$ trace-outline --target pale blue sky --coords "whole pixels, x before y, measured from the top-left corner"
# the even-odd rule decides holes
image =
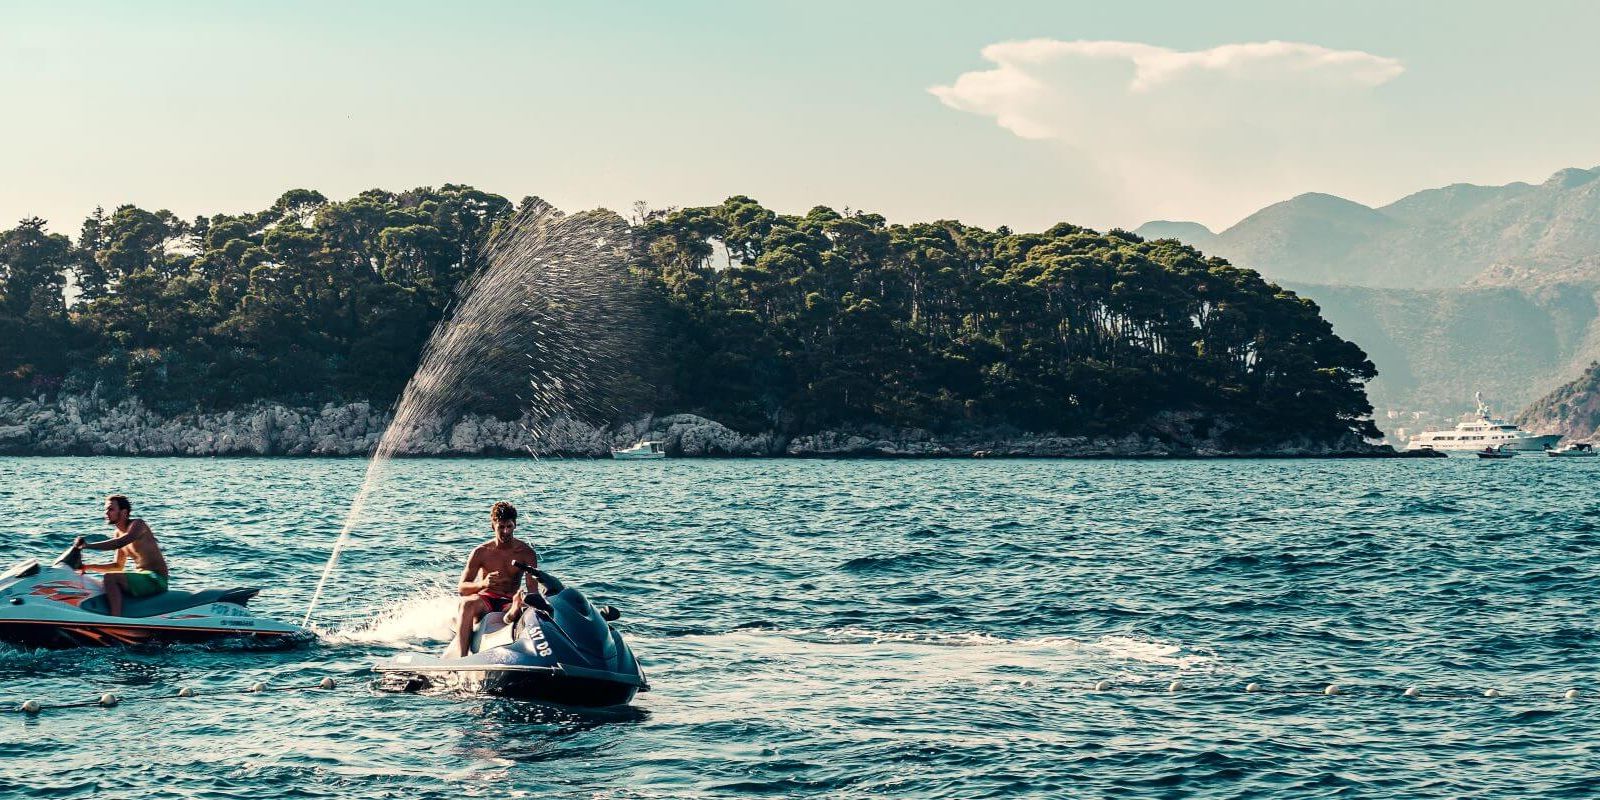
[[[1379,205],[1416,189],[1453,182],[1539,181],[1559,167],[1600,165],[1600,5],[1587,3],[823,2],[443,3],[0,2],[0,226],[36,213],[71,234],[94,206],[131,202],[184,215],[260,209],[289,187],[314,188],[339,199],[368,188],[464,182],[513,197],[536,193],[564,208],[695,205],[745,193],[786,212],[822,204],[880,211],[898,222],[943,218],[1035,230],[1062,219],[1107,228],[1166,216],[1224,226],[1264,203],[1316,189]],[[997,66],[979,52],[996,43],[1031,39],[1109,41],[1204,53],[1182,63],[1209,65],[1154,92],[1127,89],[1128,64],[1071,57],[1011,72],[1011,79],[1043,91],[943,100],[929,91]],[[1213,48],[1274,40],[1315,45],[1337,62],[1397,63],[1383,78],[1309,83],[1292,63],[1270,59],[1217,67]],[[1036,122],[1028,139],[998,123],[1019,113]]]

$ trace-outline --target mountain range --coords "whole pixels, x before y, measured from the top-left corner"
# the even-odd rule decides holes
[[[1396,435],[1443,423],[1473,407],[1473,392],[1482,391],[1502,413],[1529,406],[1529,424],[1557,427],[1572,435],[1578,427],[1535,409],[1589,407],[1584,391],[1600,391],[1600,381],[1575,381],[1600,354],[1600,169],[1561,169],[1539,185],[1519,182],[1498,186],[1459,184],[1420,191],[1377,209],[1329,194],[1308,193],[1265,207],[1218,234],[1195,222],[1152,220],[1134,231],[1145,238],[1174,238],[1230,260],[1316,301],[1337,332],[1363,347],[1381,372],[1368,388],[1382,429]]]
[[[1146,238],[1175,238],[1284,282],[1418,289],[1534,282],[1583,278],[1600,280],[1600,166],[1592,169],[1562,169],[1538,185],[1519,182],[1498,186],[1459,184],[1417,192],[1378,209],[1328,194],[1308,193],[1265,207],[1218,234],[1195,222],[1153,221],[1134,230]]]

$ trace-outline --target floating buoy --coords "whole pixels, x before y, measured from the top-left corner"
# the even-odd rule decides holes
[[[1569,689],[1564,693],[1563,697],[1568,700],[1573,700],[1578,698],[1580,693],[1578,689]]]
[[[1094,684],[1093,689],[1097,692],[1103,692],[1108,691],[1111,687],[1110,681],[1104,680],[1100,680]]]
[[[119,702],[119,698],[114,693],[105,693],[100,698],[98,702],[100,706],[107,707],[115,707]]]
[[[38,714],[42,709],[41,704],[36,700],[27,700],[21,704],[20,709],[23,713],[32,714]]]
[[[1245,688],[1246,693],[1256,693],[1261,691],[1261,687],[1259,683],[1251,682]]]
[[[1174,693],[1184,689],[1183,684],[1177,680],[1173,680],[1168,687],[1168,693]]]
[[[324,677],[319,684],[319,688],[329,690],[336,688],[336,681],[331,677]],[[1025,681],[1023,685],[1031,685],[1031,681]]]
[[[1324,695],[1329,696],[1341,695],[1341,689],[1335,684],[1329,684],[1323,691]]]
[[[1487,698],[1495,698],[1501,696],[1501,692],[1493,687],[1484,691],[1483,696]]]
[[[183,687],[178,691],[177,696],[180,697],[193,697],[197,695],[193,688]]]
[[[1420,697],[1420,689],[1415,686],[1404,689],[1403,696],[1413,698]]]
[[[264,682],[255,682],[248,689],[249,692],[256,693],[264,691],[266,686]]]

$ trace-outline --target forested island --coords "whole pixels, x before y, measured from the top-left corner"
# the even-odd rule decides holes
[[[602,450],[609,442],[679,431],[672,447],[691,454],[896,452],[894,443],[919,442],[915,454],[1102,454],[1187,455],[1375,452],[1364,440],[1378,436],[1363,386],[1376,370],[1359,347],[1336,336],[1312,302],[1173,239],[1149,241],[1126,231],[1099,232],[1064,223],[1039,233],[987,230],[951,221],[893,225],[877,214],[817,207],[802,216],[779,214],[742,195],[710,207],[632,212],[632,285],[654,330],[655,352],[637,366],[637,392],[609,419],[572,421],[594,433],[552,450]],[[519,205],[461,184],[399,192],[372,190],[338,203],[310,190],[295,189],[261,212],[184,219],[131,206],[93,213],[75,241],[32,218],[0,234],[0,398],[0,452],[361,453],[411,374],[430,330],[446,316],[456,287],[480,265],[484,243]],[[528,445],[516,437],[516,404],[497,394],[461,410],[468,418],[441,421],[439,453],[511,452]],[[179,430],[205,431],[170,447],[148,437],[112,435],[116,426]],[[716,426],[716,437],[685,433],[696,420]],[[235,437],[225,430],[229,420],[250,421]],[[282,429],[309,426],[287,445]],[[463,420],[490,437],[462,434]]]

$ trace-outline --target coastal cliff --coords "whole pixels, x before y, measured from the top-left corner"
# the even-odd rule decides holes
[[[1592,362],[1580,377],[1554,390],[1525,408],[1514,420],[1522,427],[1542,433],[1559,433],[1568,440],[1591,441],[1600,433],[1600,362]]]
[[[708,418],[687,414],[646,417],[604,429],[566,418],[536,426],[531,418],[504,420],[475,414],[431,421],[399,449],[401,455],[451,457],[515,455],[606,457],[611,449],[646,439],[661,440],[673,456],[782,457],[1242,457],[1392,456],[1390,448],[1372,445],[1352,434],[1335,441],[1293,440],[1243,449],[1225,445],[1218,430],[1200,438],[1193,434],[1195,419],[1171,414],[1147,432],[1116,437],[1055,436],[994,429],[943,435],[925,430],[867,427],[790,436],[774,432],[740,433]],[[390,421],[390,412],[360,403],[305,408],[263,403],[223,412],[162,415],[134,399],[112,402],[92,394],[0,400],[0,455],[237,456],[365,456],[373,451]]]

